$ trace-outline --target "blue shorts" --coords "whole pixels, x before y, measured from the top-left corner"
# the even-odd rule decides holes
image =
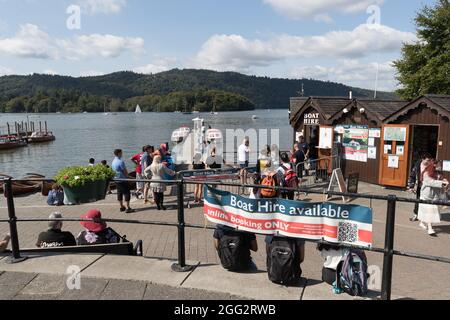
[[[250,167],[249,166],[249,162],[247,161],[244,163],[240,163],[240,168],[243,169]]]

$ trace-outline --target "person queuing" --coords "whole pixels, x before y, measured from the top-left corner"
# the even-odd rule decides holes
[[[150,185],[153,192],[154,200],[157,206],[157,210],[166,210],[166,207],[164,205],[164,193],[166,190],[166,184],[156,181],[160,180],[164,180],[164,176],[167,175],[174,176],[175,172],[167,167],[166,165],[162,163],[162,156],[158,155],[154,157],[152,165],[149,167],[152,175],[152,181]]]
[[[443,188],[447,188],[449,184],[448,179],[438,180],[436,169],[436,161],[427,159],[422,161],[420,169],[422,185],[420,193],[420,200],[441,200],[441,196]],[[440,217],[439,206],[435,205],[420,203],[418,211],[418,219],[420,222],[419,226],[427,231],[430,236],[436,236],[436,233],[433,228],[432,224],[440,223]]]
[[[290,162],[289,157],[287,153],[282,153],[280,158],[281,160],[281,164],[277,171],[277,181],[279,181],[279,186],[287,188],[297,188],[298,186],[299,180],[291,163]],[[285,190],[281,190],[280,193],[281,197],[284,199],[294,200],[295,195],[295,191]]]
[[[136,180],[137,180],[136,185],[137,186],[136,191],[136,198],[139,199],[140,195],[143,194],[144,188],[144,182],[140,181],[138,181],[144,179],[144,177],[142,173],[142,159],[144,155],[146,152],[146,146],[142,147],[142,152],[139,153],[131,157],[130,161],[134,163],[135,164]]]
[[[130,187],[128,182],[117,182],[117,197],[120,207],[120,212],[131,213],[135,211],[130,207],[131,193]],[[128,179],[128,172],[125,163],[122,158],[123,154],[122,149],[116,149],[114,152],[115,157],[112,163],[111,167],[116,173],[115,179]],[[126,206],[123,204],[125,199]]]
[[[75,238],[71,232],[66,231],[62,231],[63,222],[61,221],[54,220],[48,222],[49,229],[46,231],[39,234],[36,245],[39,248],[66,247],[64,246],[76,246]],[[61,213],[53,213],[49,216],[49,220],[56,219],[62,219],[63,217]]]
[[[91,219],[94,221],[81,221],[80,223],[85,229],[79,233],[77,237],[77,245],[91,245],[104,244],[121,243],[122,238],[117,232],[107,226],[107,223],[102,220],[101,212],[98,210],[90,210],[79,218],[84,219]]]
[[[247,184],[248,171],[247,170],[249,166],[250,152],[250,147],[249,149],[250,142],[249,138],[245,137],[242,144],[238,147],[238,163],[241,169],[240,172],[241,184],[245,185],[246,184]],[[241,189],[244,190],[244,188]]]
[[[427,153],[422,153],[419,160],[415,163],[411,170],[408,180],[408,184],[407,185],[408,191],[416,193],[416,199],[420,199],[422,183],[421,178],[421,163],[426,160],[432,160],[431,154]],[[413,222],[418,220],[418,215],[419,203],[416,203],[414,209],[413,216],[409,219]]]
[[[155,152],[155,148],[153,146],[147,145],[145,148],[145,152],[142,157],[141,162],[141,170],[142,174],[145,179],[150,179],[152,178],[150,170],[146,169],[149,168],[153,161],[153,153]],[[148,204],[149,202],[148,197],[148,193],[150,188],[150,184],[145,182],[144,187],[144,192],[143,194],[144,204]]]

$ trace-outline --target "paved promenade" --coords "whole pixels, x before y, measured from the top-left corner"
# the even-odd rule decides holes
[[[170,292],[174,299],[190,296],[202,299],[205,292],[216,292],[220,299],[233,296],[240,296],[252,299],[348,299],[345,295],[333,295],[330,288],[320,283],[322,261],[313,243],[307,244],[305,261],[302,266],[304,279],[298,288],[286,288],[277,286],[269,282],[265,273],[265,254],[263,237],[258,236],[260,251],[253,256],[262,273],[241,275],[227,272],[221,269],[212,241],[212,231],[205,229],[186,229],[186,253],[187,259],[200,266],[185,280],[186,274],[179,275],[170,271],[170,259],[177,259],[177,229],[173,227],[117,224],[110,224],[114,229],[132,241],[142,239],[144,243],[144,258],[122,257],[124,266],[122,275],[114,274],[114,270],[120,269],[107,262],[99,263],[115,257],[105,256],[84,271],[85,278],[93,277],[101,281],[115,284],[115,280],[137,281],[148,288],[154,285],[162,286],[161,292]],[[398,297],[421,299],[450,299],[450,291],[448,287],[450,280],[450,268],[448,264],[395,256],[394,263],[392,289],[393,296]],[[398,203],[395,236],[395,248],[399,250],[446,257],[450,257],[450,208],[443,212],[441,224],[435,228],[438,233],[436,239],[429,236],[414,223],[408,221],[413,208],[412,204]],[[109,195],[105,201],[87,205],[57,208],[66,217],[76,218],[90,209],[100,209],[105,218],[123,218],[177,222],[176,198],[172,197],[167,198],[168,211],[164,212],[157,211],[153,206],[144,206],[141,200],[133,200],[133,207],[138,211],[128,216],[120,213],[115,202],[115,195]],[[0,297],[4,299],[22,296],[25,288],[35,280],[42,281],[45,274],[58,275],[64,274],[65,270],[54,272],[47,271],[50,261],[43,262],[45,258],[34,258],[26,262],[10,266],[0,260],[0,272],[5,271],[0,277],[0,288],[12,277],[28,277],[32,274],[36,275],[11,297]],[[45,218],[56,209],[47,206],[44,197],[37,195],[14,199],[18,218]],[[352,203],[370,206],[374,209],[373,232],[374,236],[374,246],[383,248],[387,202],[359,199]],[[22,222],[18,224],[21,248],[33,247],[40,232],[46,229],[46,223],[28,223]],[[145,272],[133,272],[141,278],[130,278],[131,259],[140,259],[133,264],[142,265],[142,261],[158,261],[164,264],[167,273],[157,279],[147,278],[155,265],[149,265]],[[195,207],[185,210],[186,222],[204,225],[211,225],[204,220],[201,207]],[[400,196],[411,196],[404,192],[388,190],[372,185],[360,184],[360,193],[373,194],[396,194]],[[382,268],[382,254],[368,252],[369,264]],[[77,222],[66,222],[63,228],[77,235],[81,228]],[[7,217],[6,202],[2,197],[0,204],[0,217]],[[322,195],[308,195],[304,200],[311,201],[322,201]],[[0,224],[0,236],[8,231],[8,224]],[[172,291],[177,287],[192,290],[200,291]],[[104,290],[97,298],[109,292]],[[66,294],[58,293],[59,297],[64,298]],[[138,292],[132,297],[139,298]],[[146,289],[141,298],[146,297]],[[173,278],[177,283],[170,283]],[[47,257],[46,260],[56,257]]]

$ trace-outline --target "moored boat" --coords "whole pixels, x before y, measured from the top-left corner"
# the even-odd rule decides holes
[[[27,141],[23,139],[16,136],[6,135],[8,136],[0,136],[0,150],[6,150],[24,147],[27,145]]]
[[[52,132],[33,132],[29,138],[28,136],[28,142],[33,143],[40,143],[54,141],[56,138],[53,134]]]

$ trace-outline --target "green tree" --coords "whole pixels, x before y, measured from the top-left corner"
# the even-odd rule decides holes
[[[393,62],[398,71],[397,79],[403,85],[397,92],[403,99],[412,99],[425,94],[450,94],[450,5],[449,0],[438,0],[434,6],[424,6],[415,18],[418,40],[415,44],[405,44],[402,49],[402,59]]]

